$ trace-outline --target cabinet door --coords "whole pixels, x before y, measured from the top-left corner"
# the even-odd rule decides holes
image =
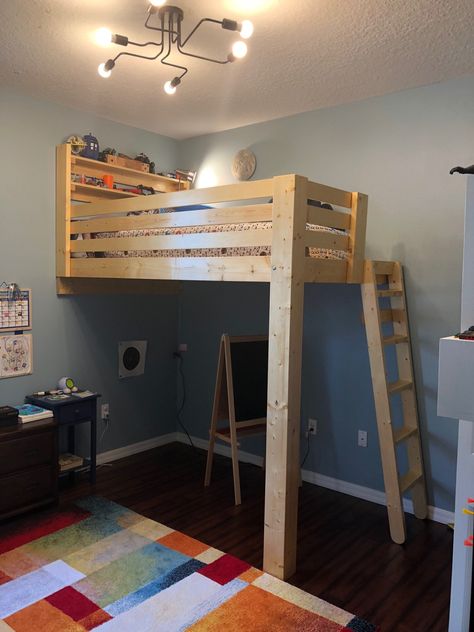
[[[25,471],[0,478],[0,513],[4,514],[43,500],[54,499],[57,480],[57,469],[49,465]]]
[[[53,432],[44,432],[7,441],[0,443],[0,476],[43,464],[52,464],[55,452],[55,437]]]

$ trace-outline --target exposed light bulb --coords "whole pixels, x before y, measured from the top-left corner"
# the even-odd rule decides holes
[[[247,53],[248,49],[246,43],[240,40],[234,43],[232,47],[232,55],[237,59],[241,59],[245,57]]]
[[[110,69],[106,69],[106,65],[105,63],[101,63],[98,67],[98,72],[100,76],[104,78],[108,78],[111,76],[112,70]]]
[[[172,95],[175,94],[176,90],[176,86],[173,86],[171,81],[167,81],[164,85],[164,90],[168,95]]]
[[[103,27],[98,29],[95,33],[95,40],[97,44],[104,47],[109,45],[112,41],[113,33],[107,28]]]
[[[254,27],[253,23],[249,20],[244,20],[241,25],[240,34],[242,38],[247,39],[251,37],[254,31]]]
[[[163,6],[166,2],[166,0],[150,0],[150,4],[155,7],[159,7]]]

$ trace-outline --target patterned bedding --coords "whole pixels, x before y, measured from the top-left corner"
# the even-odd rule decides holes
[[[271,252],[271,246],[239,246],[241,247],[176,249],[166,250],[135,250],[98,253],[86,253],[90,257],[104,257],[109,258],[132,257],[202,257],[225,256],[269,256]],[[272,230],[272,221],[267,222],[252,222],[236,224],[185,227],[181,228],[167,228],[144,229],[110,232],[102,232],[94,234],[96,239],[156,236],[186,234],[231,232],[246,231],[258,229]],[[320,248],[309,248],[309,255],[316,258],[346,260],[348,254],[344,251]],[[344,235],[344,231],[311,224],[306,225],[308,230]]]

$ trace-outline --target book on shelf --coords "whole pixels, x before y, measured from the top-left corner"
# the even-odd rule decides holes
[[[64,453],[59,456],[59,464],[61,472],[73,469],[79,467],[81,467],[84,463],[84,458],[70,453]]]
[[[19,413],[18,417],[20,422],[23,423],[45,419],[53,417],[53,412],[44,408],[31,404],[24,404],[17,407]]]

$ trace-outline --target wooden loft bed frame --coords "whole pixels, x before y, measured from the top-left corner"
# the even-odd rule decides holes
[[[288,578],[295,570],[299,472],[299,449],[304,283],[362,283],[366,321],[372,328],[368,339],[376,402],[391,534],[394,541],[403,542],[406,537],[401,495],[408,488],[424,489],[421,450],[409,449],[410,472],[421,469],[421,475],[398,477],[390,418],[383,396],[383,383],[388,397],[390,384],[378,374],[384,369],[382,323],[392,318],[395,327],[403,327],[401,306],[390,315],[376,304],[377,283],[397,283],[395,262],[364,262],[367,209],[367,196],[316,183],[298,175],[277,176],[269,179],[196,190],[178,190],[181,185],[175,180],[148,175],[163,193],[147,196],[124,196],[117,192],[78,187],[71,181],[72,168],[95,174],[112,166],[71,156],[68,144],[57,147],[57,263],[58,295],[95,292],[126,291],[172,291],[167,283],[187,280],[270,282],[269,353],[264,551],[264,570],[280,578]],[[186,256],[186,249],[246,247],[271,245],[271,256]],[[194,226],[202,227],[199,233],[111,237],[109,233],[146,229],[168,228],[184,230]],[[221,232],[206,232],[206,226],[271,222],[271,228]],[[148,210],[225,203],[218,208],[151,214],[135,214]],[[309,256],[309,248],[344,251],[346,259],[320,259]],[[183,251],[183,256],[128,257],[128,251]],[[417,429],[404,434],[419,444],[416,402],[410,416],[409,423]],[[426,515],[426,496],[421,490],[416,496],[419,517]],[[116,175],[136,182],[138,176],[122,168]],[[323,201],[339,208],[335,210],[313,206],[308,201]],[[308,230],[307,223],[339,230],[332,232]],[[73,257],[78,253],[105,252],[105,257]],[[404,384],[408,384],[411,355],[408,364],[403,366]],[[395,300],[404,300],[404,294],[398,288],[391,291]],[[96,239],[74,239],[78,234],[96,234]],[[394,342],[409,344],[408,332]],[[106,255],[119,250],[124,256],[113,258]],[[395,391],[414,392],[414,385]]]
[[[71,182],[71,173],[73,168],[89,175],[94,164],[96,174],[108,170],[112,166],[71,155],[69,145],[58,146],[57,168],[57,276],[65,286],[68,278],[102,278],[156,280],[203,280],[273,282],[272,268],[276,262],[281,266],[291,265],[292,273],[304,282],[361,283],[363,272],[367,207],[367,196],[317,184],[297,175],[281,176],[270,179],[196,190],[178,190],[179,183],[168,178],[160,178],[162,193],[151,196],[120,197],[120,192]],[[272,245],[273,264],[266,256],[214,257],[173,257],[70,258],[72,253],[170,249],[243,247]],[[273,223],[272,230],[248,230],[237,232],[187,234],[72,241],[71,236],[75,234],[181,227],[269,222]],[[122,217],[116,215],[155,209],[203,205],[225,202],[226,208]],[[306,257],[308,247],[334,249],[347,253],[347,261]],[[306,230],[306,222],[343,231],[344,235]],[[346,210],[342,211],[309,206],[308,200],[322,200]],[[135,173],[133,181],[160,177]],[[129,169],[120,168],[120,180]],[[89,203],[73,205],[73,201]]]

